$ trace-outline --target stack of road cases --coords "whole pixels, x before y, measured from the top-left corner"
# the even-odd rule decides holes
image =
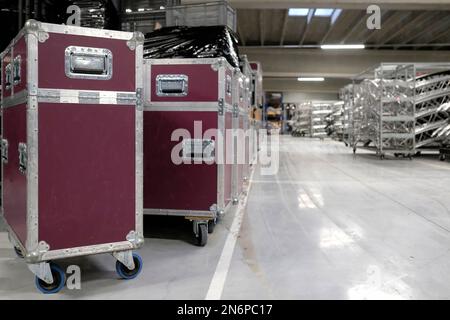
[[[245,161],[244,176],[244,180],[248,180],[250,173],[250,167],[256,160],[256,138],[255,129],[253,123],[253,119],[251,119],[252,108],[251,101],[253,88],[251,83],[252,79],[252,70],[246,55],[240,55],[240,67],[243,79],[244,87],[244,107],[246,112],[246,116],[244,117],[245,137]]]
[[[52,261],[57,259],[111,252],[117,260],[116,268],[120,276],[127,279],[136,277],[142,267],[141,258],[131,252],[143,244],[142,207],[142,110],[138,94],[142,86],[142,34],[121,32],[42,23],[30,20],[2,54],[2,98],[3,128],[1,146],[3,181],[3,198],[2,209],[11,240],[18,254],[23,257],[36,277],[36,285],[43,293],[55,293],[64,286],[65,273]]]
[[[216,220],[230,208],[232,197],[232,166],[231,132],[233,124],[233,82],[235,69],[224,58],[190,59],[144,59],[144,97],[144,213],[154,215],[168,215],[181,216],[192,221],[198,245],[204,246],[207,241],[207,234],[213,230]]]
[[[252,88],[251,104],[252,108],[252,124],[255,130],[256,134],[256,150],[259,151],[260,149],[260,142],[261,138],[260,135],[260,131],[263,127],[265,119],[264,111],[264,102],[263,79],[263,75],[262,66],[260,62],[256,61],[250,61],[250,66],[252,70],[252,78],[251,80]]]

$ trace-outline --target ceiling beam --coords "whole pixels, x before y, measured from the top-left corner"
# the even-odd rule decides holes
[[[433,15],[429,15],[429,17],[425,20],[424,24],[424,28],[422,28],[420,32],[412,34],[408,37],[403,38],[401,42],[398,44],[406,44],[414,40],[415,39],[419,38],[425,34],[426,34],[439,27],[441,27],[442,22],[440,18],[441,18],[446,15],[445,14],[440,13]],[[394,46],[394,49],[396,50],[401,46]]]
[[[309,49],[288,49],[284,48],[276,49],[272,49],[257,47],[240,47],[240,52],[247,55],[250,61],[260,61],[263,66],[264,76],[284,77],[313,76],[320,76],[334,78],[350,78],[375,65],[384,62],[450,62],[450,51],[426,50],[422,51],[382,50],[331,50]]]
[[[281,47],[284,43],[285,35],[287,27],[289,15],[289,11],[287,8],[284,16],[282,30],[280,38],[280,45]]]
[[[337,19],[336,19],[333,24],[331,17],[330,19],[329,26],[326,33],[323,37],[319,43],[322,44],[326,43],[325,42],[332,33],[335,28],[336,24],[342,20],[344,15],[344,12],[341,12],[341,13]]]
[[[244,32],[243,34],[243,29],[240,24],[238,19],[237,24],[237,30],[240,37],[241,42],[243,46],[246,46],[246,38]]]
[[[306,38],[307,33],[309,30],[310,25],[315,13],[315,9],[310,9],[308,12],[308,17],[307,15],[305,24],[306,23],[303,34],[302,35],[301,39],[299,43],[299,45],[301,45],[305,42],[304,41]]]
[[[354,9],[366,10],[369,5],[378,5],[385,10],[444,10],[449,11],[450,7],[447,0],[276,0],[227,0],[233,8],[263,9],[277,9],[300,8],[331,8]],[[206,0],[182,0],[182,4],[197,3],[204,3]]]
[[[429,12],[422,12],[418,14],[413,19],[405,23],[399,28],[384,39],[380,44],[382,45],[386,44],[396,37],[404,32],[404,31],[409,29],[409,28],[414,26],[422,20],[427,17],[428,13]]]
[[[382,28],[373,32],[366,40],[366,43],[370,43],[375,36],[379,36],[379,38],[387,37],[385,36],[387,35],[391,35],[393,30],[397,30],[399,23],[412,14],[412,12],[404,11],[396,11],[384,20],[382,20]]]
[[[265,37],[264,30],[264,10],[259,10],[259,17],[260,35],[260,42],[261,46],[264,46],[264,35]]]
[[[367,17],[368,17],[365,11],[363,13],[359,14],[359,15],[356,21],[358,21],[354,24],[353,29],[352,27],[343,38],[340,42],[344,44],[358,29],[360,29],[362,24],[365,24]],[[364,27],[365,29],[365,26]]]

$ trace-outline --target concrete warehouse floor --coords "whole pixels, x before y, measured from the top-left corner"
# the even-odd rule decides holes
[[[192,246],[191,224],[181,219],[161,217],[145,217],[146,245],[140,252],[144,260],[144,269],[137,279],[129,281],[118,280],[114,267],[115,260],[108,254],[64,261],[62,265],[77,263],[82,267],[82,290],[63,289],[59,294],[48,296],[39,293],[34,287],[34,278],[22,261],[15,257],[4,232],[0,234],[0,298],[66,299],[70,298],[167,299],[199,299],[219,297],[226,299],[321,299],[375,299],[379,298],[408,299],[450,298],[450,164],[437,161],[436,157],[422,157],[412,161],[391,158],[381,161],[374,154],[361,151],[354,157],[350,149],[337,142],[281,137],[280,171],[274,176],[262,176],[256,167],[246,208],[242,211],[236,209],[218,225],[207,246],[203,248]],[[237,228],[243,213],[242,226],[233,252],[234,238],[228,231]]]

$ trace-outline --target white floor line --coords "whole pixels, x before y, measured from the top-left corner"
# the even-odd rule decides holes
[[[256,168],[252,172],[249,180],[249,184],[247,190],[247,194],[239,204],[224,246],[215,271],[205,298],[205,300],[219,300],[221,298],[231,263],[232,257],[244,216],[247,201],[253,178],[253,174]]]

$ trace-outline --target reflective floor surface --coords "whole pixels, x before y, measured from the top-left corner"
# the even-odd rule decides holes
[[[34,288],[34,278],[21,259],[16,257],[4,232],[0,233],[0,298],[63,299],[79,298],[90,299],[106,298],[131,299],[204,299],[211,290],[225,299],[450,299],[450,163],[438,161],[436,156],[423,156],[414,160],[389,158],[381,160],[371,153],[358,150],[356,156],[340,142],[283,137],[281,139],[279,172],[275,175],[263,175],[258,165],[253,176],[246,207],[242,210],[236,209],[224,218],[210,237],[206,247],[200,248],[192,244],[191,225],[182,219],[162,217],[145,217],[146,245],[140,252],[144,260],[144,270],[138,279],[129,281],[119,280],[115,272],[115,261],[109,254],[68,260],[61,265],[78,264],[82,270],[82,290],[63,289],[58,295],[45,296]],[[243,218],[237,241],[229,245],[229,232],[236,214]],[[212,282],[222,284],[218,286],[211,286]]]

